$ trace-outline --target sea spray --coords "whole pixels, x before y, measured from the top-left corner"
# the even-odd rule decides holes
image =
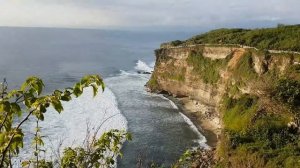
[[[153,66],[149,65],[144,62],[140,60],[138,60],[135,67],[136,70],[142,72],[146,72],[151,73],[153,70]]]

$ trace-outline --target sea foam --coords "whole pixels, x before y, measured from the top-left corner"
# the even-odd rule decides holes
[[[103,133],[112,129],[127,130],[127,122],[125,117],[123,116],[118,108],[116,98],[109,88],[106,88],[103,93],[99,92],[97,96],[93,97],[93,92],[91,86],[90,88],[86,88],[81,96],[72,100],[72,101],[63,103],[64,111],[59,115],[50,115],[46,122],[41,123],[42,127],[45,128],[45,132],[50,139],[55,139],[64,137],[64,140],[68,145],[73,144],[80,144],[85,137],[87,133],[87,129],[89,128],[91,132],[96,131],[100,127],[98,133],[99,137]],[[55,113],[53,109],[49,109],[48,113]]]
[[[153,66],[149,65],[144,62],[140,60],[138,60],[136,64],[135,69],[138,71],[147,72],[151,73],[153,70]]]
[[[182,116],[184,120],[197,135],[198,137],[197,143],[201,146],[200,147],[206,148],[206,149],[210,148],[206,143],[207,141],[205,137],[200,133],[198,129],[195,125],[186,115],[181,112],[179,112],[181,116]],[[163,99],[168,100],[173,109],[179,110],[178,106],[171,100],[162,95],[158,95]]]

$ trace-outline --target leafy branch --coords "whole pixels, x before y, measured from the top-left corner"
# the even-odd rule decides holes
[[[52,106],[60,114],[63,110],[62,101],[70,101],[74,97],[79,97],[83,92],[84,88],[88,87],[92,87],[93,89],[94,96],[96,96],[100,87],[104,91],[105,86],[102,79],[99,75],[87,75],[72,87],[66,88],[63,90],[56,90],[51,94],[47,95],[43,95],[44,84],[42,80],[34,76],[30,77],[23,83],[19,89],[8,91],[8,86],[6,80],[3,81],[0,86],[0,139],[0,167],[12,167],[12,163],[11,160],[12,156],[17,156],[23,147],[24,133],[21,127],[27,123],[30,118],[34,117],[37,122],[35,134],[33,141],[35,145],[35,149],[34,154],[36,158],[35,161],[24,161],[22,164],[23,167],[29,167],[31,163],[34,163],[35,167],[43,167],[46,165],[51,165],[51,162],[39,158],[39,152],[42,150],[38,147],[43,145],[42,137],[40,134],[39,122],[45,120],[44,115],[49,107]],[[116,130],[113,131],[106,133],[98,140],[93,142],[93,150],[88,150],[100,155],[96,157],[93,154],[93,159],[89,161],[89,165],[101,165],[99,161],[103,155],[99,154],[108,150],[113,152],[115,156],[120,154],[120,144],[125,139],[130,139],[128,134],[124,132]],[[73,148],[67,148],[64,153],[67,154]],[[112,163],[111,159],[108,160],[111,162],[104,162],[107,163]],[[85,153],[89,155],[94,153]],[[67,155],[62,158],[68,158]],[[67,161],[63,159],[64,163]],[[83,150],[76,147],[81,151]]]

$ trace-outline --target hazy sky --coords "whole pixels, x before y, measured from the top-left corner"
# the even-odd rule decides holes
[[[0,0],[0,26],[23,26],[46,27],[68,27],[91,28],[140,29],[152,28],[171,29],[198,28],[233,27],[256,27],[274,25],[281,23],[291,24],[300,23],[300,0]]]

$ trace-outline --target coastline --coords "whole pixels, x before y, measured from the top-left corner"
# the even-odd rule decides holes
[[[197,101],[187,98],[189,97],[178,98],[165,94],[163,94],[163,96],[169,99],[176,104],[180,111],[190,119],[197,128],[200,133],[205,137],[207,141],[206,144],[212,148],[216,148],[218,141],[218,136],[220,135],[221,129],[221,125],[219,121],[219,117],[216,113],[215,109],[209,106]]]

